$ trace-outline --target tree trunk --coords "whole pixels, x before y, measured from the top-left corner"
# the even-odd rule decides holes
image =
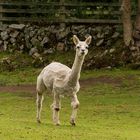
[[[132,63],[133,61],[133,55],[131,49],[133,41],[132,34],[132,29],[131,14],[131,0],[122,0],[122,2],[121,9],[120,9],[122,13],[122,17],[123,29],[123,35],[124,45],[122,54],[122,58],[124,62],[124,63],[129,64],[127,63]]]
[[[125,46],[129,46],[128,47],[131,45],[132,39],[132,29],[131,14],[131,4],[130,0],[122,0],[121,11],[122,11],[122,15],[123,29],[123,34],[124,42]]]
[[[136,17],[136,19],[133,31],[133,42],[130,47],[131,53],[131,57],[132,55],[131,59],[133,59],[130,61],[134,64],[138,66],[136,67],[140,67],[140,0],[138,0],[138,5],[137,3],[138,7]]]
[[[136,18],[134,29],[133,35],[134,41],[134,47],[135,45],[137,52],[137,56],[139,54],[140,56],[139,51],[140,53],[139,49],[140,51],[140,0],[138,0],[138,6]]]

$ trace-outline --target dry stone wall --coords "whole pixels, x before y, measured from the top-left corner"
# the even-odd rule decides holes
[[[5,51],[12,52],[10,53],[17,51],[21,53],[27,53],[34,59],[38,61],[39,60],[41,64],[42,62],[42,55],[47,54],[52,54],[56,52],[56,51],[61,52],[66,52],[74,49],[74,45],[72,40],[72,36],[75,34],[81,39],[79,40],[83,40],[90,35],[93,37],[92,42],[90,46],[90,50],[94,49],[99,51],[96,54],[94,51],[93,56],[91,56],[87,62],[85,67],[99,67],[98,65],[99,64],[98,60],[105,60],[107,59],[108,63],[110,63],[110,58],[111,60],[113,55],[113,59],[116,59],[116,48],[114,44],[116,44],[118,40],[122,38],[121,26],[119,25],[96,25],[92,24],[88,25],[55,25],[49,25],[43,26],[19,24],[12,24],[10,25],[3,25],[0,29],[0,52]],[[112,64],[107,64],[103,61],[103,66],[107,67],[111,65]],[[117,56],[117,60],[119,56]],[[101,66],[99,66],[102,67],[102,63]],[[109,55],[109,60],[108,58]]]
[[[34,25],[14,24],[7,26],[6,25],[0,28],[0,51],[8,51],[13,52],[14,50],[18,50],[22,52],[29,52],[30,56],[31,55],[35,52],[46,53],[53,53],[53,51],[66,51],[70,49],[73,49],[73,45],[72,38],[73,34],[76,34],[79,38],[84,40],[88,35],[92,35],[93,38],[91,46],[94,47],[112,47],[112,46],[121,36],[120,30],[119,32],[120,26],[118,25],[106,25],[102,26],[94,25],[72,25],[68,26],[56,25],[50,25],[42,27]]]

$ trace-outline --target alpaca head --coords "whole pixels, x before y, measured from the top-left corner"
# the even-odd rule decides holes
[[[80,41],[78,37],[75,35],[73,37],[73,41],[76,46],[76,54],[80,57],[84,57],[86,54],[87,56],[89,45],[91,42],[92,37],[90,35],[88,38],[87,37],[85,41]]]

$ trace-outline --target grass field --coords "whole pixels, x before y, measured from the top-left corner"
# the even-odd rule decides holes
[[[54,126],[51,117],[52,113],[50,109],[50,106],[52,102],[52,95],[45,95],[45,99],[43,103],[42,118],[42,124],[36,124],[36,107],[35,102],[36,98],[35,94],[33,94],[26,92],[13,93],[9,92],[0,93],[0,140],[140,140],[140,71],[126,70],[101,70],[99,71],[87,71],[82,73],[82,79],[97,78],[97,80],[94,84],[89,81],[89,83],[82,87],[78,95],[80,103],[76,127],[70,126],[69,121],[71,112],[70,101],[68,97],[62,98],[62,107],[60,116],[61,122],[61,126]],[[30,69],[26,70],[13,72],[8,73],[4,72],[0,74],[0,85],[6,85],[31,84],[35,84],[36,79],[36,75],[39,73],[40,69]],[[111,81],[107,82],[109,78],[113,79],[111,84]]]

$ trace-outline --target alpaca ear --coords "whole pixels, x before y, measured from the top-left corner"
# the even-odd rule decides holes
[[[91,42],[92,38],[92,37],[93,36],[89,36],[85,41],[88,46]]]
[[[76,46],[79,42],[79,40],[77,36],[75,35],[73,35],[73,41]]]

